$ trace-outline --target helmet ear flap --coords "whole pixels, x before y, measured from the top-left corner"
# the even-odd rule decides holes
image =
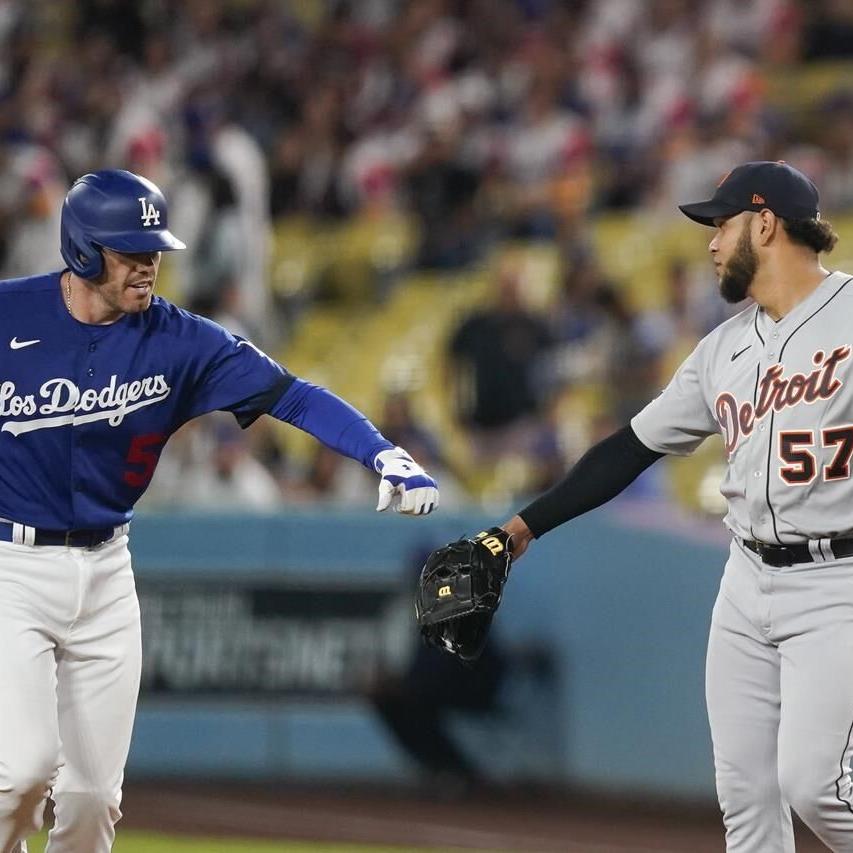
[[[69,243],[67,247],[63,244],[62,256],[68,266],[77,276],[87,279],[93,279],[99,277],[103,270],[103,257],[99,248],[93,245],[88,253],[74,243]]]
[[[62,208],[60,250],[62,257],[66,264],[77,276],[87,279],[97,278],[103,272],[103,257],[98,245],[86,239],[85,229],[81,227],[66,201]]]

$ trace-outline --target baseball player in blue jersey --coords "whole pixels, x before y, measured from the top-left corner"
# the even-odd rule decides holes
[[[153,295],[161,253],[185,247],[168,229],[166,200],[154,184],[127,171],[108,170],[80,177],[67,194],[62,208],[61,253],[68,268],[51,274],[0,283],[0,691],[0,851],[25,851],[26,837],[40,828],[46,796],[55,802],[55,823],[46,846],[49,853],[101,853],[112,848],[140,676],[140,620],[128,546],[128,528],[134,505],[149,484],[165,442],[185,421],[213,410],[231,411],[244,428],[266,413],[305,430],[330,447],[380,474],[378,511],[395,504],[402,513],[425,515],[439,506],[436,482],[403,450],[387,441],[365,416],[327,390],[297,378],[250,343]]]

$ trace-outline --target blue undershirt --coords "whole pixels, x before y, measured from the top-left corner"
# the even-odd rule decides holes
[[[394,447],[362,413],[329,390],[306,381],[296,378],[269,413],[278,419],[291,424],[312,435],[329,448],[358,461],[368,469],[375,470],[373,462],[379,452]]]

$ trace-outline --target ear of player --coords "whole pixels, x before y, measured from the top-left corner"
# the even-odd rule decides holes
[[[456,656],[466,664],[476,661],[485,646],[492,619],[500,603],[511,564],[511,537],[504,529],[494,527],[471,538],[462,538],[432,552],[422,569],[415,600],[416,617],[426,643]]]
[[[374,467],[381,476],[379,487],[379,497],[376,509],[381,512],[392,506],[400,513],[416,515],[428,514],[438,508],[439,502],[439,491],[435,480],[400,446],[378,453],[374,461]]]

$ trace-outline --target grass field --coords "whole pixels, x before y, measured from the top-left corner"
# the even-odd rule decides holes
[[[255,840],[251,841],[178,837],[129,831],[119,831],[113,853],[256,853],[330,853],[400,853],[409,848],[395,847],[381,847],[362,845],[268,841]],[[29,853],[43,853],[47,834],[43,834],[29,841]]]

